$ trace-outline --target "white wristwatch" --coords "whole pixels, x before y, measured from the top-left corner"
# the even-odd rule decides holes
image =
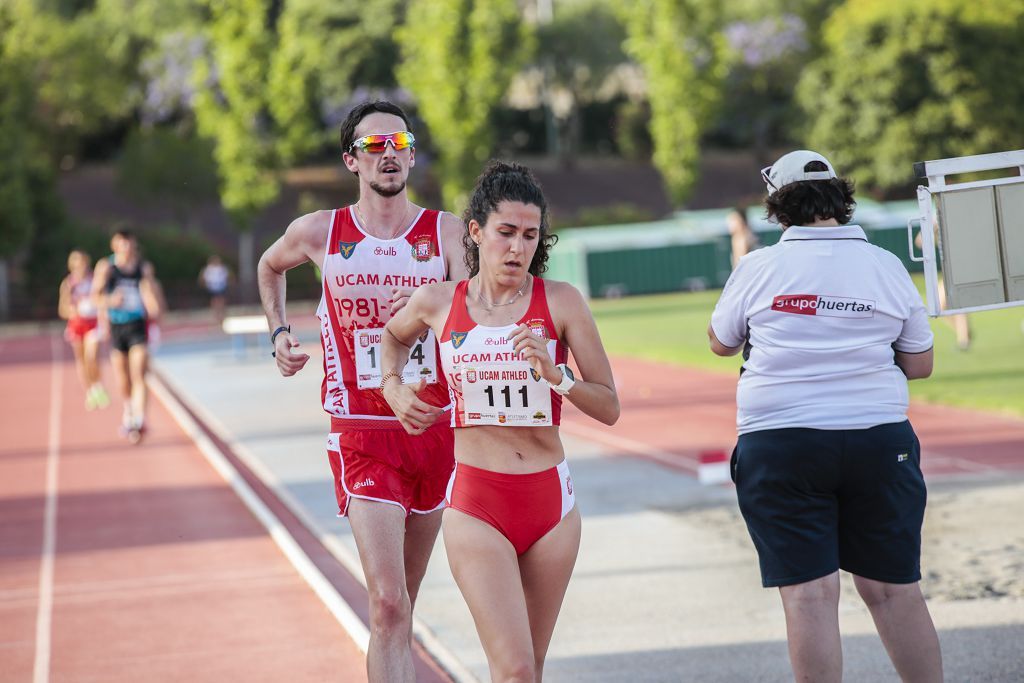
[[[561,395],[567,395],[575,383],[574,375],[568,365],[563,363],[555,366],[563,372],[562,380],[557,385],[547,381],[553,391]]]

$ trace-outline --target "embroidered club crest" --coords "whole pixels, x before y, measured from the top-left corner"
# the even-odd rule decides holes
[[[434,251],[432,239],[429,235],[424,235],[417,238],[412,245],[412,254],[415,259],[420,262],[429,261],[434,255]]]
[[[338,246],[338,250],[342,257],[347,260],[351,257],[354,252],[354,250],[358,243],[356,242],[347,242],[339,241]]]
[[[498,416],[498,420],[499,424],[505,424],[507,419],[505,413],[499,411]]]
[[[537,371],[532,368],[530,368],[530,372],[532,377],[534,381],[539,382],[541,379],[541,375]]]
[[[425,343],[427,341],[430,331],[429,329],[423,332],[418,338],[421,343]]]
[[[544,320],[539,318],[529,320],[526,324],[527,326],[533,334],[542,339],[548,339],[547,328]]]
[[[468,369],[466,372],[466,379],[467,383],[475,383],[477,380],[477,374],[475,369]]]
[[[468,336],[468,332],[456,332],[454,330],[451,334],[451,339],[453,347],[457,349],[462,345]]]

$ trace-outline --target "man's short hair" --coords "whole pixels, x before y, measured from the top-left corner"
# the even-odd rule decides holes
[[[411,132],[410,120],[406,114],[399,106],[384,100],[362,102],[352,109],[341,124],[340,129],[340,145],[343,153],[348,153],[355,139],[355,130],[362,119],[375,112],[390,114],[400,117],[405,125],[405,129]]]

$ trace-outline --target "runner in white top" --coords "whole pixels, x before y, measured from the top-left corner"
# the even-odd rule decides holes
[[[210,298],[210,305],[214,318],[218,325],[223,323],[225,316],[227,291],[231,278],[231,272],[218,255],[211,255],[199,276],[200,281]]]
[[[413,681],[412,611],[440,525],[445,486],[453,466],[452,435],[447,420],[448,391],[436,367],[436,341],[424,338],[409,366],[411,382],[418,378],[423,402],[422,418],[433,423],[445,418],[420,439],[407,435],[380,395],[379,339],[383,326],[402,311],[414,289],[424,283],[465,276],[460,220],[450,214],[425,210],[409,201],[405,184],[415,161],[414,138],[403,110],[388,102],[367,102],[356,106],[341,125],[342,158],[347,169],[359,177],[359,201],[343,209],[319,211],[297,218],[261,258],[258,273],[261,299],[269,322],[278,370],[287,378],[302,369],[309,358],[288,325],[285,310],[285,271],[306,263],[317,265],[323,277],[323,295],[319,309],[325,373],[321,399],[332,420],[327,449],[341,515],[347,513],[358,548],[370,599],[370,640],[366,666],[370,681]]]
[[[493,162],[478,179],[465,216],[467,264],[473,277],[465,281],[431,284],[416,291],[404,313],[387,323],[383,345],[384,395],[410,434],[424,433],[426,405],[398,377],[421,333],[432,330],[442,345],[443,366],[455,399],[455,448],[457,464],[448,489],[448,507],[444,514],[444,540],[452,572],[473,616],[494,681],[541,681],[546,654],[579,548],[581,524],[558,427],[563,396],[585,415],[611,425],[619,418],[619,405],[610,366],[587,302],[571,284],[541,279],[553,239],[548,228],[546,200],[531,173],[522,165]],[[576,379],[564,361],[570,349],[582,376]]]

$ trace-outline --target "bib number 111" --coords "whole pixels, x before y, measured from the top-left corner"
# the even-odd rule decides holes
[[[504,400],[504,407],[509,408],[513,407],[512,393],[520,394],[521,398],[521,408],[529,408],[528,397],[528,389],[526,385],[522,385],[518,390],[514,392],[510,386],[506,385],[498,391],[500,403],[502,396]],[[495,407],[495,387],[492,385],[487,385],[483,392],[487,395],[488,399],[489,407]]]

